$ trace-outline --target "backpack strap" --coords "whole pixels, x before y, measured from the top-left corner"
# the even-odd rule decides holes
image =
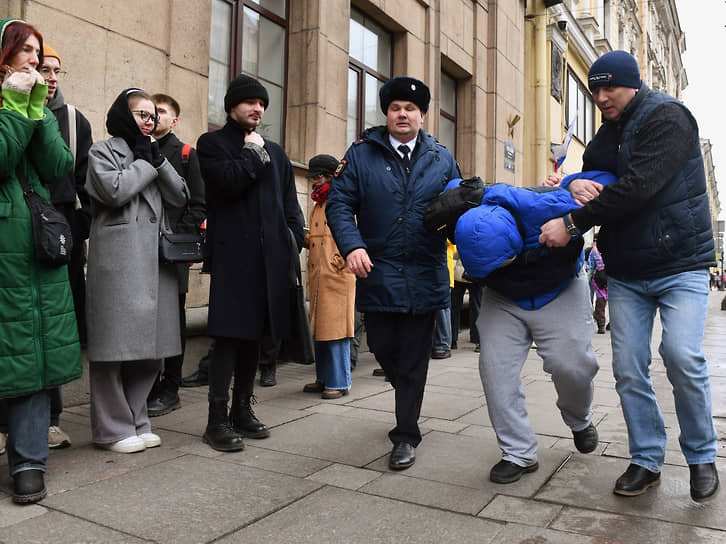
[[[182,163],[186,166],[189,162],[190,158],[190,154],[192,147],[190,144],[184,144],[181,153],[181,157]]]

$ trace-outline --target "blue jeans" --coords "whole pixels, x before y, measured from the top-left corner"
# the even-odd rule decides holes
[[[452,333],[451,326],[451,311],[449,306],[448,308],[441,309],[435,312],[435,326],[433,342],[433,350],[449,350],[451,346]]]
[[[656,311],[660,312],[663,333],[659,353],[665,365],[667,376],[672,386],[680,429],[680,446],[688,464],[711,463],[715,461],[717,449],[717,436],[713,422],[709,374],[706,360],[701,346],[706,318],[709,288],[707,270],[697,270],[655,279],[623,282],[610,277],[608,282],[613,356],[613,371],[628,431],[630,453],[633,463],[655,472],[659,472],[665,459],[666,433],[663,418],[657,402],[650,374],[652,330]]]
[[[47,391],[43,390],[32,394],[21,397],[2,399],[7,409],[7,428],[0,428],[0,432],[7,432],[7,449],[9,473],[12,477],[20,471],[35,469],[45,472],[48,453],[48,428],[50,420],[50,400]]]
[[[343,339],[328,341],[314,341],[316,363],[316,379],[325,385],[325,388],[338,390],[349,389],[351,385],[350,368],[350,338],[343,338]]]

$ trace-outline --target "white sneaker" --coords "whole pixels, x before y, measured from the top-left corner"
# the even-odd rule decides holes
[[[52,449],[63,448],[69,447],[71,443],[70,437],[58,426],[50,425],[48,431],[48,447]]]
[[[4,454],[6,450],[7,436],[5,433],[0,433],[0,455]]]
[[[157,435],[153,433],[150,432],[139,435],[139,438],[143,440],[145,447],[148,448],[157,447],[161,445],[161,438]]]
[[[96,444],[100,447],[118,453],[131,453],[145,450],[146,448],[144,440],[137,436],[132,436],[114,443],[102,444]]]

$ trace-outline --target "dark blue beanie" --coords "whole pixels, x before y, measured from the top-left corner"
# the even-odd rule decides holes
[[[428,87],[420,80],[406,76],[399,76],[388,80],[380,89],[379,94],[381,108],[384,114],[386,114],[389,106],[395,100],[410,101],[417,105],[421,111],[425,114],[428,110],[430,99],[430,92]]]
[[[630,54],[625,51],[617,50],[604,54],[593,63],[589,71],[588,80],[588,86],[591,91],[599,87],[606,87],[617,86],[628,87],[637,89],[640,88],[641,82],[640,72],[636,59]]]

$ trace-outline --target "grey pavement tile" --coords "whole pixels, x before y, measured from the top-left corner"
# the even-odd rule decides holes
[[[405,472],[384,474],[379,478],[361,488],[362,492],[391,498],[465,514],[475,515],[491,500],[495,493],[493,490],[475,489],[408,476]]]
[[[455,434],[460,432],[470,425],[449,420],[434,418],[425,418],[419,422],[420,429],[433,430]]]
[[[230,462],[297,477],[304,478],[330,465],[329,461],[282,452],[264,448],[265,441],[245,439],[245,450],[238,452],[221,454],[220,459]],[[206,448],[211,451],[215,451],[205,444]]]
[[[491,428],[491,423],[489,417],[486,405],[485,405],[463,415],[454,421],[465,424],[474,425],[483,425]]]
[[[453,386],[433,384],[429,381],[426,385],[425,392],[426,396],[430,393],[452,394],[457,396],[476,399],[480,399],[480,404],[483,404],[484,395],[481,388],[471,387],[467,389]]]
[[[30,505],[19,505],[13,502],[10,495],[2,494],[2,498],[0,498],[0,528],[9,526],[43,515],[47,513],[47,509],[38,504]],[[0,530],[0,535],[3,533]]]
[[[4,544],[115,544],[131,544],[149,542],[144,538],[137,538],[121,530],[115,530],[97,523],[91,522],[59,512],[48,511],[43,515],[0,529],[0,541]],[[25,509],[30,507],[18,507]]]
[[[349,406],[350,410],[341,415],[341,417],[348,417],[358,419],[363,419],[371,421],[376,421],[384,423],[390,428],[394,427],[396,422],[395,414],[391,411],[384,411],[372,409],[358,408],[360,407]]]
[[[136,471],[141,468],[167,461],[181,455],[179,451],[162,446],[131,454],[122,454],[99,449],[90,443],[74,445],[70,448],[52,451],[48,459],[45,481],[49,497],[69,491],[85,485],[113,478]],[[0,484],[6,492],[12,493],[13,480],[8,477],[0,479]]]
[[[537,491],[567,458],[570,454],[564,450],[542,449],[538,452],[539,470],[525,476],[518,482],[504,486],[489,481],[489,471],[501,458],[501,453],[495,441],[490,441],[480,438],[450,434],[433,431],[426,435],[416,450],[416,463],[404,472],[406,476],[441,482],[452,485],[487,490],[493,493],[505,492],[511,495],[530,497]],[[367,467],[375,470],[388,471],[388,455],[372,463]]]
[[[355,466],[363,466],[388,452],[391,446],[387,436],[389,426],[380,422],[354,418],[316,414],[310,414],[309,416],[273,430],[270,437],[264,440],[264,448]]]
[[[318,488],[321,484],[231,463],[207,459],[200,463],[199,458],[189,455],[47,498],[44,503],[47,507],[68,513],[88,521],[156,542],[177,544],[209,541],[235,530],[280,508]]]
[[[352,490],[356,490],[376,479],[382,477],[380,472],[334,463],[308,476],[307,479],[333,486],[340,487]]]
[[[689,472],[686,468],[669,465],[664,466],[661,476],[661,485],[651,489],[643,495],[634,497],[624,497],[616,495],[612,491],[615,480],[624,472],[628,465],[627,461],[595,456],[572,456],[552,477],[536,495],[535,499],[583,508],[657,519],[678,523],[715,529],[726,530],[726,518],[723,514],[726,508],[726,494],[720,494],[711,502],[699,505],[690,499],[689,490]],[[719,464],[719,470],[723,473],[726,464]]]
[[[482,387],[479,374],[478,369],[457,368],[449,368],[437,373],[433,377],[430,370],[427,380],[427,386],[434,386],[449,387],[459,389],[467,393],[472,392],[482,395]]]
[[[548,527],[551,523],[558,515],[562,508],[562,506],[534,500],[508,496],[504,495],[497,495],[478,515],[481,517],[499,521],[510,522],[539,527]]]
[[[440,544],[444,542],[476,542],[482,544],[502,541],[497,539],[497,533],[502,529],[501,525],[477,518],[332,487],[325,487],[285,508],[232,534],[220,539],[219,543],[253,542],[257,544],[273,543],[298,544],[314,542],[318,544]]]
[[[320,404],[316,404],[303,410],[306,412],[324,414],[336,416],[345,415],[355,410],[353,407],[337,403],[325,402],[321,402]]]
[[[600,540],[583,536],[579,534],[515,523],[507,523],[498,535],[495,541],[499,544],[509,544],[513,543],[528,544],[619,544],[627,544],[619,540]]]
[[[726,541],[726,531],[714,530],[629,515],[613,514],[576,508],[565,507],[559,517],[552,523],[551,528],[589,536],[599,542],[615,542],[645,544],[682,544],[687,543],[710,544],[720,544]]]

